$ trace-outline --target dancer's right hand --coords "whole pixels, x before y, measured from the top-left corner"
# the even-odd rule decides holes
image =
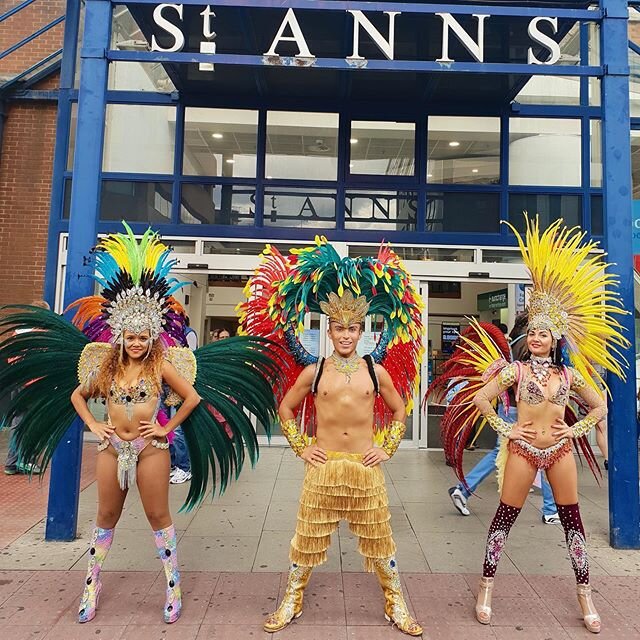
[[[113,426],[103,422],[96,422],[98,421],[87,424],[90,431],[99,437],[101,441],[108,439],[110,435],[114,433],[115,429]]]
[[[508,437],[509,440],[524,440],[531,443],[535,440],[537,433],[534,429],[528,428],[534,423],[531,421],[525,421],[527,422],[519,423],[515,424],[511,430]]]
[[[322,464],[325,464],[327,460],[327,455],[325,451],[317,445],[313,444],[306,447],[302,453],[300,454],[300,458],[312,465],[312,466],[317,467]]]

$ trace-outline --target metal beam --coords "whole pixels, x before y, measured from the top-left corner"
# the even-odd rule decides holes
[[[473,4],[466,5],[456,4],[424,4],[412,2],[382,2],[368,1],[316,0],[312,2],[308,0],[216,0],[215,7],[241,7],[259,9],[289,9],[335,11],[359,10],[373,12],[398,11],[408,13],[433,14],[438,13],[449,13],[459,15],[488,14],[493,16],[530,17],[544,16],[591,21],[599,21],[603,14],[602,10],[565,9],[553,7],[509,6]],[[178,4],[202,6],[204,0],[181,0]],[[135,0],[135,4],[158,6],[158,0]],[[122,4],[122,0],[111,0],[114,5]]]
[[[606,13],[601,25],[601,57],[607,71],[602,80],[604,193],[605,229],[608,258],[620,280],[619,294],[625,309],[634,310],[634,277],[632,246],[631,160],[629,107],[628,16],[626,0],[601,0],[601,7]],[[625,381],[611,375],[607,380],[610,390],[608,439],[609,443],[609,499],[610,543],[615,548],[640,548],[640,499],[638,479],[638,431],[636,413],[635,346],[634,314],[630,313],[620,319],[631,345],[623,353],[632,366]]]
[[[108,66],[105,53],[109,45],[112,7],[109,0],[86,0],[85,7],[84,47],[81,53],[81,74],[78,101],[78,117],[73,174],[67,267],[65,283],[65,306],[79,298],[93,294],[92,267],[87,264],[86,257],[96,240],[100,197],[100,187]],[[78,418],[55,451],[52,465],[46,531],[46,540],[73,540],[76,534],[82,452],[83,425]]]
[[[111,50],[107,53],[109,60],[138,62],[198,64],[202,62],[219,64],[277,68],[282,67],[329,69],[359,72],[370,70],[375,71],[409,72],[478,73],[504,73],[533,75],[586,76],[602,76],[604,72],[603,66],[583,66],[458,62],[444,64],[433,61],[401,60],[367,60],[357,64],[345,59],[333,58],[298,58],[291,56],[272,56],[237,54],[204,54],[193,52],[125,51]]]

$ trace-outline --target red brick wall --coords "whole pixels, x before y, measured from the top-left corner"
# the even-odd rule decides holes
[[[3,22],[0,29],[0,51],[3,51],[48,24],[56,18],[64,14],[66,10],[66,0],[37,0],[35,2]],[[10,77],[28,68],[62,46],[64,26],[64,21],[0,61],[0,77]],[[0,14],[4,13],[18,4],[21,0],[0,0]]]
[[[53,102],[22,101],[9,103],[0,158],[0,304],[13,303],[28,303],[37,298],[42,298],[46,253],[57,105]]]

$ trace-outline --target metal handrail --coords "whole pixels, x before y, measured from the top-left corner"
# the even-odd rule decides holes
[[[12,46],[0,53],[0,60],[46,32],[57,25],[64,21],[65,17],[63,14],[51,22]]]
[[[0,22],[1,22],[8,18],[17,13],[31,4],[37,0],[25,0],[11,9],[10,9],[0,16]]]

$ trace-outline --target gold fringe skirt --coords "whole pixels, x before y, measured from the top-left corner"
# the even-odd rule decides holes
[[[347,520],[350,529],[359,539],[358,551],[365,557],[365,571],[374,571],[373,560],[393,556],[396,549],[392,536],[387,494],[383,470],[380,465],[373,467],[365,467],[362,462],[363,454],[358,454],[327,451],[328,461],[323,465],[316,467],[306,463],[304,483],[297,517],[296,532],[291,542],[290,561],[302,566],[316,566],[325,563],[332,533],[337,529],[340,520]]]

